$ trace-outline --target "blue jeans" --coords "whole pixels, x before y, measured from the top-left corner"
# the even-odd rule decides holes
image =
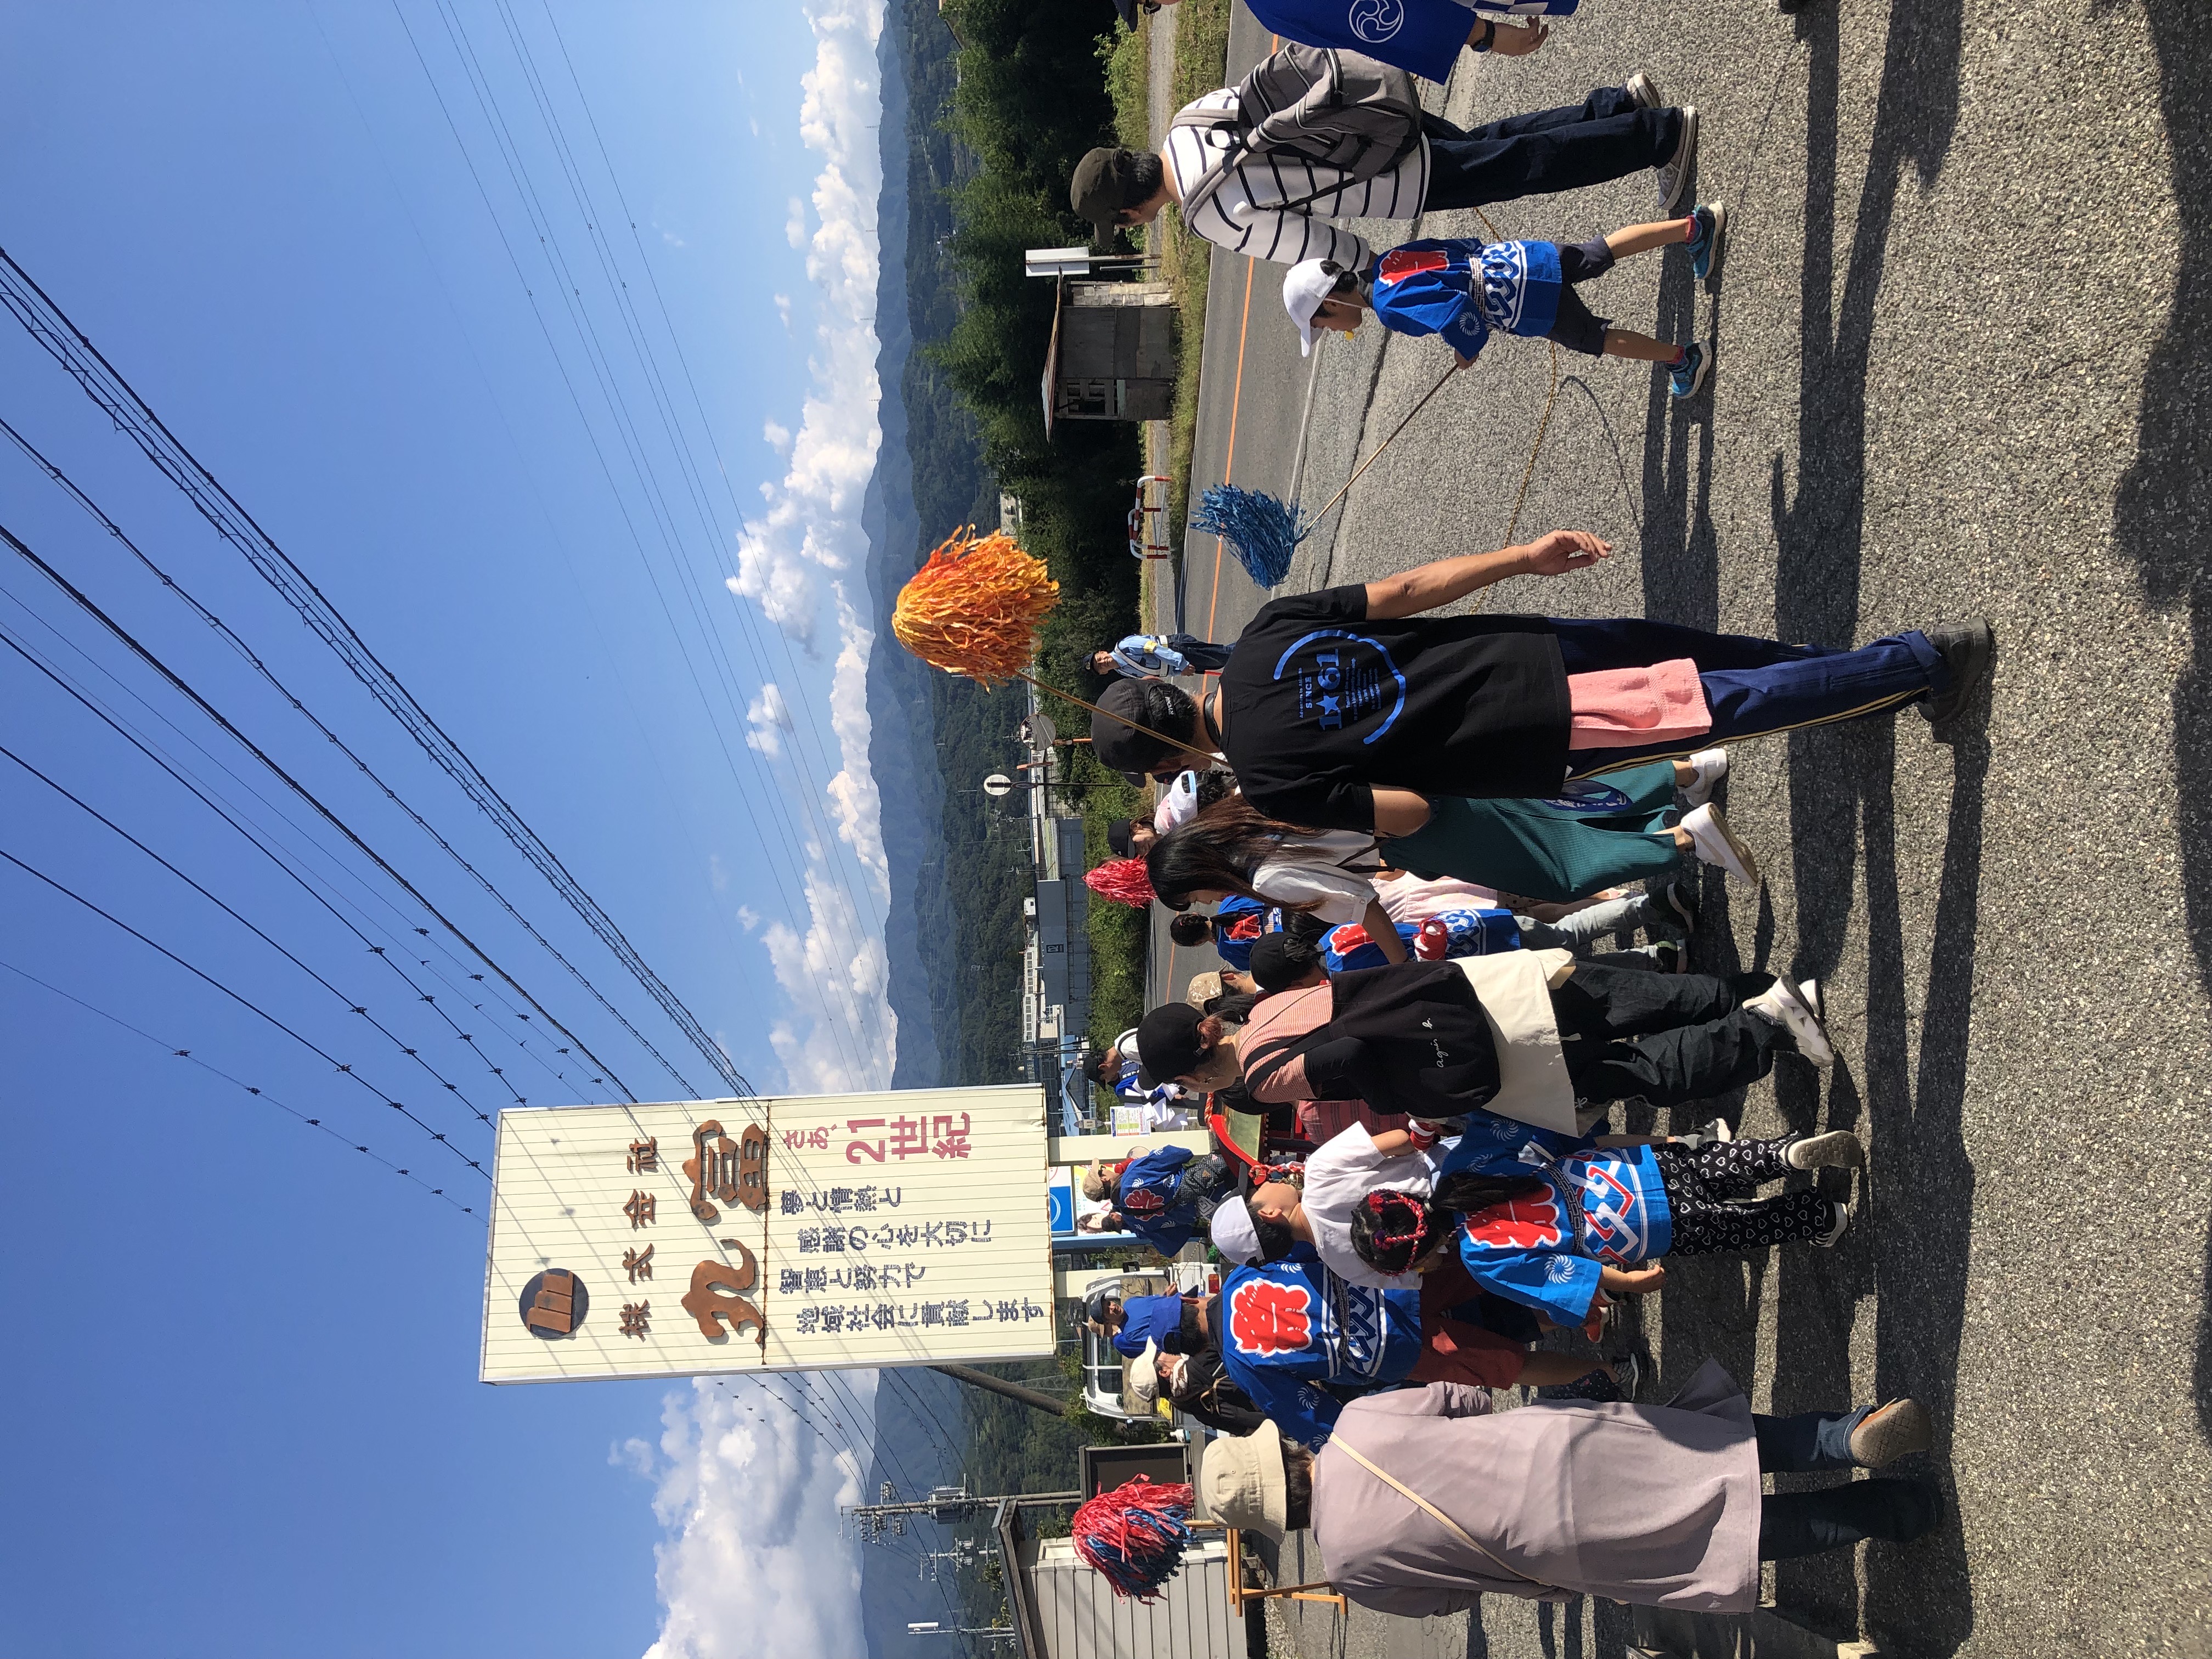
[[[1568,675],[1687,659],[1695,662],[1712,718],[1710,732],[1694,739],[1634,748],[1571,750],[1570,774],[1578,775],[1747,738],[1854,719],[1887,715],[1902,705],[1944,692],[1948,680],[1940,655],[1923,634],[1910,630],[1852,648],[1789,645],[1751,636],[1729,635],[1640,618],[1592,621],[1551,619]]]
[[[1581,955],[1600,942],[1626,929],[1649,928],[1672,936],[1679,926],[1672,915],[1650,892],[1591,905],[1548,924],[1522,915],[1515,918],[1525,949],[1559,948]]]
[[[1785,1559],[1850,1546],[1867,1537],[1905,1542],[1930,1529],[1937,1518],[1939,1502],[1930,1484],[1911,1480],[1873,1480],[1812,1491],[1763,1496],[1758,1556],[1763,1560]],[[1816,1472],[1854,1468],[1849,1444],[1851,1432],[1873,1407],[1843,1413],[1807,1413],[1784,1418],[1752,1417],[1762,1472]]]

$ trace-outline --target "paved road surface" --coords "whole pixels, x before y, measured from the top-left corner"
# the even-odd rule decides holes
[[[1572,100],[1642,66],[1705,112],[1701,194],[1729,199],[1735,234],[1717,291],[1697,293],[1679,252],[1630,262],[1588,292],[1601,314],[1717,349],[1710,392],[1678,410],[1647,368],[1570,358],[1520,533],[1571,524],[1610,536],[1617,554],[1599,571],[1492,594],[1494,609],[1640,615],[1835,643],[1980,611],[1996,623],[2001,651],[1986,726],[1942,748],[1913,714],[1745,748],[1728,804],[1770,872],[1760,896],[1705,884],[1701,967],[1781,966],[1826,980],[1844,1063],[1824,1080],[1792,1061],[1726,1110],[1753,1130],[1852,1126],[1869,1142],[1875,1183],[1840,1249],[1681,1262],[1643,1324],[1666,1378],[1718,1355],[1767,1410],[1914,1392],[1944,1425],[1932,1467],[1957,1506],[1933,1539],[1771,1574],[1781,1602],[1912,1655],[2212,1653],[2212,1367],[2204,1322],[2212,1055],[2212,757],[2203,625],[2212,325],[2212,20],[2197,0],[1813,0],[1795,17],[1754,0],[1662,9],[1592,0],[1531,60],[1462,59],[1445,106],[1455,120]],[[1361,580],[1502,539],[1550,381],[1543,344],[1501,338],[1361,480],[1338,523],[1303,549],[1293,585]],[[1397,421],[1442,367],[1433,343],[1383,339],[1372,327],[1324,356],[1303,494],[1322,500]],[[1477,1627],[1301,1615],[1308,1654],[1622,1654],[1626,1616],[1584,1603],[1545,1613],[1492,1598]],[[1642,179],[1492,210],[1504,234],[1579,239],[1652,214]],[[1296,443],[1241,428],[1237,478],[1278,480]],[[1247,355],[1241,420],[1268,418],[1295,401]],[[1224,379],[1208,357],[1206,449],[1227,470]],[[1282,324],[1272,272],[1255,279],[1251,328]],[[1243,314],[1241,271],[1215,277],[1234,318],[1208,344],[1224,350]],[[1419,232],[1475,229],[1455,214]]]
[[[1310,374],[1279,296],[1280,269],[1214,247],[1212,256],[1201,372],[1201,401],[1194,438],[1189,495],[1194,509],[1205,488],[1226,482],[1289,497]],[[1181,593],[1171,595],[1163,583],[1155,627],[1179,627],[1207,639],[1233,639],[1267,598],[1219,538],[1193,534],[1187,538]],[[1164,914],[1155,911],[1147,1003],[1181,996],[1191,975],[1220,965],[1211,948],[1180,949],[1167,939]],[[1241,4],[1231,13],[1227,76],[1232,84],[1274,47],[1273,39]],[[1155,97],[1155,126],[1162,130],[1174,112]]]

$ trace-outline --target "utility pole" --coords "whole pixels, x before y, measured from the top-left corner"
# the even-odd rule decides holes
[[[895,1501],[896,1489],[887,1481],[882,1486],[884,1501],[874,1504],[850,1506],[841,1512],[855,1522],[863,1542],[880,1542],[888,1535],[903,1534],[908,1518],[919,1516],[945,1525],[971,1520],[1004,1502],[1025,1506],[1081,1503],[1084,1494],[1079,1491],[1036,1494],[972,1495],[963,1486],[937,1486],[926,1500]]]

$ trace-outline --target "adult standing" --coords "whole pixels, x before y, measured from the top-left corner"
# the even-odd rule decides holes
[[[1174,1003],[1150,1010],[1138,1029],[1146,1070],[1195,1088],[1215,1089],[1239,1080],[1259,1102],[1359,1099],[1377,1109],[1434,1120],[1483,1110],[1566,1133],[1577,1131],[1578,1103],[1597,1104],[1639,1096],[1661,1107],[1703,1098],[1748,1085],[1771,1070],[1777,1049],[1790,1048],[1819,1066],[1832,1066],[1834,1054],[1818,1015],[1818,988],[1761,975],[1664,975],[1577,962],[1562,951],[1520,951],[1343,972],[1322,984],[1259,999],[1241,1030],[1232,1032],[1224,1018]]]
[[[1666,108],[1646,75],[1623,87],[1595,88],[1582,104],[1515,116],[1467,131],[1420,108],[1409,78],[1373,60],[1291,45],[1262,61],[1239,86],[1211,92],[1179,110],[1158,154],[1101,146],[1079,161],[1070,182],[1073,208],[1105,234],[1152,222],[1170,204],[1179,204],[1190,231],[1232,252],[1289,265],[1319,258],[1366,276],[1376,256],[1363,237],[1328,223],[1337,218],[1395,219],[1589,186],[1655,168],[1662,211],[1671,210],[1684,194],[1694,156],[1698,128],[1695,107]],[[1366,160],[1349,163],[1318,159],[1339,133],[1326,112],[1299,125],[1297,143],[1255,149],[1254,134],[1263,117],[1287,102],[1283,82],[1344,73],[1364,77],[1400,76],[1397,126],[1381,119],[1359,137],[1370,138]]]
[[[1315,1455],[1271,1430],[1212,1442],[1201,1464],[1200,1487],[1207,1514],[1230,1526],[1275,1536],[1310,1528],[1322,1559],[1322,1576],[1352,1601],[1384,1613],[1419,1618],[1468,1610],[1484,1592],[1550,1601],[1588,1594],[1632,1604],[1723,1613],[1747,1611],[1758,1603],[1760,1560],[1795,1558],[1875,1538],[1905,1542],[1929,1532],[1940,1516],[1940,1496],[1927,1480],[1877,1480],[1762,1498],[1760,1474],[1877,1468],[1931,1443],[1927,1413],[1910,1399],[1854,1412],[1759,1418],[1721,1367],[1710,1360],[1667,1406],[1548,1400],[1495,1415],[1486,1391],[1447,1382],[1357,1399],[1342,1408],[1329,1442]]]
[[[1713,744],[1850,720],[1887,717],[1907,704],[1921,706],[1942,738],[1985,678],[1995,641],[1987,622],[1894,634],[1852,650],[1784,643],[1634,618],[1587,621],[1516,615],[1424,616],[1511,575],[1564,575],[1610,555],[1610,544],[1586,532],[1555,531],[1530,544],[1437,561],[1382,580],[1278,599],[1261,608],[1235,644],[1228,666],[1200,702],[1164,681],[1120,681],[1103,696],[1091,725],[1097,759],[1116,770],[1152,772],[1203,764],[1220,752],[1235,766],[1244,798],[1267,816],[1315,829],[1352,829],[1415,839],[1434,819],[1429,796],[1549,798],[1567,775],[1592,775],[1644,760],[1688,755]]]
[[[1273,33],[1286,40],[1359,52],[1440,83],[1448,78],[1460,49],[1518,57],[1538,51],[1549,33],[1547,26],[1499,27],[1498,15],[1536,16],[1568,15],[1576,10],[1580,0],[1246,0],[1255,19]],[[1115,0],[1123,21],[1133,26],[1138,10],[1157,11],[1179,0]]]

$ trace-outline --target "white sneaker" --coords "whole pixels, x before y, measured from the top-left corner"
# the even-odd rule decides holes
[[[1638,108],[1659,109],[1667,106],[1666,100],[1655,78],[1647,71],[1638,71],[1629,79],[1625,88]]]
[[[1856,1134],[1848,1131],[1836,1131],[1817,1135],[1793,1138],[1784,1152],[1784,1160],[1794,1170],[1807,1170],[1826,1167],[1846,1168],[1857,1166],[1863,1157],[1863,1150]]]
[[[1742,1006],[1787,1029],[1799,1054],[1820,1068],[1829,1069],[1835,1064],[1836,1055],[1816,1008],[1816,1000],[1808,1000],[1799,988],[1779,977],[1766,991],[1745,1001]]]
[[[1832,1249],[1842,1238],[1849,1228],[1851,1218],[1850,1209],[1843,1203],[1831,1201],[1832,1220],[1827,1229],[1810,1241],[1818,1248]]]
[[[1690,783],[1679,787],[1686,808],[1694,808],[1709,803],[1717,786],[1727,776],[1729,767],[1728,750],[1723,746],[1696,752],[1686,762],[1694,770]]]
[[[1682,817],[1678,827],[1690,835],[1697,857],[1702,861],[1720,867],[1728,874],[1755,888],[1763,881],[1754,856],[1732,833],[1719,810],[1708,802],[1695,807]]]
[[[1680,204],[1687,189],[1694,167],[1698,137],[1699,115],[1696,105],[1680,106],[1681,127],[1678,143],[1668,161],[1655,168],[1661,214],[1671,216]]]

